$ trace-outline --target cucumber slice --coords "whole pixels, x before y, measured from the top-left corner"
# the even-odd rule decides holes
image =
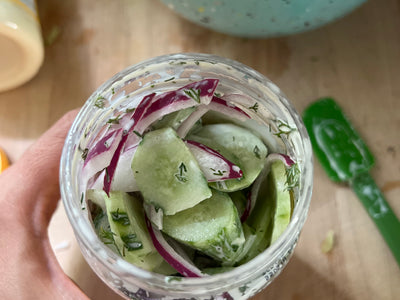
[[[144,137],[136,152],[132,162],[132,169],[139,189],[143,195],[145,202],[163,210],[164,215],[172,215],[178,212],[192,207],[205,199],[210,197],[212,193],[203,174],[200,169],[196,160],[183,141],[179,138],[174,130],[170,128],[166,128],[149,132]]]
[[[272,162],[270,175],[272,183],[274,195],[275,203],[275,210],[273,220],[271,243],[275,242],[287,227],[289,223],[291,218],[292,206],[292,201],[290,193],[287,187],[287,181],[286,168],[283,162],[279,161]]]
[[[177,130],[182,123],[192,112],[196,110],[196,107],[191,107],[177,111],[171,113],[166,115],[152,125],[152,130],[155,130],[163,128],[170,127],[174,129],[175,130]]]
[[[246,209],[247,201],[246,195],[245,195],[244,191],[237,191],[229,194],[231,198],[237,209],[239,216],[242,216]]]
[[[114,191],[116,192],[110,192],[110,196],[105,195],[104,199],[106,204],[108,221],[110,225],[111,232],[114,237],[115,245],[118,249],[121,256],[127,261],[139,267],[150,271],[154,270],[162,264],[163,259],[154,247],[145,224],[144,213],[141,201],[137,198],[126,193]]]
[[[108,219],[107,214],[107,213],[102,210],[100,210],[98,214],[94,217],[93,222],[95,231],[98,236],[103,243],[115,253],[119,253],[119,250],[115,244],[114,236],[112,233]]]
[[[244,244],[240,252],[238,252],[236,257],[232,260],[235,262],[235,265],[242,260],[249,254],[247,253],[253,249],[254,245],[257,241],[257,235],[255,234],[255,230],[249,226],[245,223],[242,224],[245,240]]]
[[[291,203],[290,194],[286,186],[287,177],[286,176],[286,169],[284,164],[281,160],[277,160],[271,163],[270,170],[260,187],[255,206],[246,223],[251,227],[255,229],[255,233],[256,237],[252,247],[245,257],[243,262],[246,262],[253,258],[262,252],[273,242],[279,237],[286,228],[290,221],[291,213]]]
[[[241,251],[244,241],[243,229],[235,206],[229,196],[225,193],[217,191],[213,191],[211,198],[205,200],[191,208],[180,212],[172,216],[164,216],[163,225],[163,232],[178,241],[202,252],[219,261],[224,265],[229,266],[238,251]]]
[[[230,271],[234,269],[234,267],[216,267],[212,268],[206,268],[202,270],[205,274],[212,275],[214,275],[224,273]]]
[[[196,141],[205,145],[215,150],[225,157],[233,163],[239,166],[243,173],[243,177],[241,178],[210,183],[210,186],[221,191],[230,192],[240,190],[249,186],[260,173],[264,166],[265,158],[268,152],[267,148],[262,141],[258,137],[248,130],[233,124],[211,124],[202,127],[199,131],[187,138]]]

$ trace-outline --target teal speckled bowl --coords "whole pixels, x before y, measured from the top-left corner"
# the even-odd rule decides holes
[[[237,36],[257,38],[266,37],[283,36],[302,32],[316,28],[343,16],[356,8],[367,0],[160,0],[166,5],[185,18],[205,27],[224,33]]]

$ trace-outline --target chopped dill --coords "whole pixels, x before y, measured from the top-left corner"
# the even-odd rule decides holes
[[[143,135],[138,132],[139,131],[134,130],[133,133],[137,135],[138,137],[143,138]]]
[[[201,93],[200,89],[195,90],[195,89],[192,88],[188,90],[184,90],[184,92],[187,96],[191,98],[198,103],[200,103],[200,91]]]
[[[182,161],[181,163],[178,168],[179,168],[179,173],[176,173],[175,176],[178,180],[178,181],[183,182],[187,182],[188,179],[187,178],[184,173],[188,172],[187,171],[187,169],[184,163]]]
[[[99,95],[98,96],[95,101],[94,106],[96,106],[98,108],[104,108],[105,104],[105,100],[106,100],[103,96]]]
[[[281,135],[286,135],[287,138],[289,134],[297,130],[296,129],[291,127],[286,123],[280,120],[277,120],[278,126],[278,130],[280,130],[276,133],[273,134],[277,136],[280,138],[283,136]]]
[[[138,241],[135,234],[128,234],[126,235],[121,235],[121,240],[123,241],[124,245],[125,248],[129,251],[137,250],[143,248],[143,245],[141,241]]]
[[[296,187],[299,187],[300,181],[300,172],[301,174],[297,161],[296,163],[289,167],[286,171],[286,175],[287,179],[286,184],[286,189],[288,190],[292,190]]]
[[[120,212],[118,208],[117,210],[110,213],[113,221],[120,224],[124,226],[130,225],[130,222],[128,216],[126,212]]]
[[[250,109],[254,111],[255,112],[257,112],[259,107],[259,105],[257,101],[253,106],[248,107],[248,109]]]
[[[128,113],[134,112],[136,108],[126,108],[125,112]]]
[[[86,160],[88,153],[89,149],[87,148],[85,148],[82,153],[81,156],[83,160]]]
[[[105,123],[110,124],[119,124],[120,118],[121,120],[121,115],[119,115],[113,118],[111,118]]]
[[[253,152],[258,159],[261,159],[260,152],[260,150],[258,146],[256,144],[253,150]]]
[[[213,171],[213,175],[220,176],[224,176],[222,175],[228,171],[226,171],[216,170],[212,168],[209,168]]]

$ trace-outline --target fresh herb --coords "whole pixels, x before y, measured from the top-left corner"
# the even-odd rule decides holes
[[[105,104],[105,100],[106,100],[103,96],[99,95],[98,96],[97,98],[96,98],[94,106],[96,106],[98,108],[104,108]]]
[[[239,287],[239,292],[243,294],[241,295],[244,296],[248,288],[249,287],[245,284],[244,286]]]
[[[164,82],[168,82],[174,80],[175,78],[176,77],[171,77],[171,78],[164,80]]]
[[[253,150],[253,152],[258,159],[261,159],[260,152],[260,150],[258,146],[256,144]]]
[[[143,135],[138,132],[139,131],[133,130],[133,133],[137,135],[138,137],[143,138]]]
[[[80,201],[81,205],[83,205],[84,195],[84,193],[82,192]]]
[[[223,95],[217,92],[215,92],[214,95],[216,97],[221,98],[222,96]]]
[[[287,190],[292,190],[296,187],[299,187],[300,179],[300,173],[301,173],[299,168],[298,163],[296,163],[287,168],[286,173],[287,180],[286,182],[286,186]]]
[[[141,241],[138,241],[135,234],[128,234],[126,235],[121,235],[121,240],[123,241],[124,245],[125,248],[129,251],[137,250],[143,248],[143,245]]]
[[[97,230],[99,226],[100,225],[102,220],[105,216],[105,213],[102,209],[95,217],[93,221],[94,226]]]
[[[259,107],[259,105],[257,101],[253,106],[247,107],[250,109],[255,111],[253,112],[257,112]]]
[[[130,222],[128,216],[126,212],[120,212],[118,208],[117,210],[110,213],[111,216],[113,221],[120,224],[124,226],[130,225]]]
[[[85,148],[82,153],[81,156],[83,160],[86,160],[88,153],[89,149],[87,148]]]
[[[222,175],[228,171],[226,171],[216,170],[212,168],[209,168],[213,171],[213,175],[220,176],[224,176]]]
[[[120,119],[122,118],[121,115],[116,116],[115,118],[111,118],[105,123],[110,124],[119,124]]]
[[[125,112],[128,113],[134,112],[136,108],[126,108]]]
[[[149,87],[154,88],[155,86],[155,84],[153,84]]]
[[[181,163],[178,168],[179,168],[179,173],[176,173],[175,176],[180,182],[187,182],[188,178],[187,180],[187,177],[183,174],[187,172],[187,169],[184,163],[182,161]]]
[[[186,62],[182,61],[181,62],[177,61],[170,61],[169,64],[172,65],[183,65],[188,64]]]
[[[196,60],[194,63],[198,66],[200,63],[200,62]]]
[[[115,94],[115,90],[114,86],[111,90],[113,96]]]
[[[174,281],[178,281],[178,282],[182,281],[183,278],[182,277],[174,276],[169,276],[166,278],[166,282],[168,283]]]
[[[107,230],[102,227],[101,226],[99,233],[99,235],[102,240],[104,244],[115,244],[114,238],[115,234],[110,230]]]
[[[278,127],[279,132],[273,134],[277,136],[278,136],[280,139],[282,135],[286,135],[287,138],[289,134],[297,130],[295,129],[297,128],[293,128],[288,125],[289,124],[282,122],[284,121],[278,120],[277,119]]]
[[[184,90],[184,92],[187,96],[191,98],[198,103],[200,103],[200,91],[201,93],[200,89],[195,90],[195,89],[192,88],[188,90]]]
[[[99,231],[99,236],[103,243],[107,245],[114,245],[120,255],[121,255],[121,253],[115,242],[114,235],[115,237],[115,233],[112,232],[111,229],[104,229],[102,226]]]

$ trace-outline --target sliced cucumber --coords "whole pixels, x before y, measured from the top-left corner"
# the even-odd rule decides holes
[[[271,166],[270,177],[274,191],[275,207],[276,205],[273,220],[271,243],[275,242],[287,227],[289,223],[291,218],[292,206],[292,201],[290,193],[287,188],[287,181],[286,168],[283,162],[278,160],[273,162]]]
[[[106,211],[105,200],[104,202],[104,197],[106,194],[103,190],[99,189],[88,189],[86,192],[86,200],[87,202],[91,201],[92,202],[98,206],[104,211]]]
[[[196,107],[190,107],[188,108],[176,111],[166,115],[159,120],[152,124],[152,129],[155,130],[163,128],[170,127],[174,129],[175,130],[177,130],[182,123],[192,112],[196,110]]]
[[[180,212],[172,216],[164,216],[163,225],[163,232],[180,242],[200,251],[221,262],[225,265],[230,265],[237,252],[241,251],[244,241],[243,231],[237,211],[235,206],[227,194],[217,191],[213,191],[211,198],[205,200],[191,208]]]
[[[229,194],[238,211],[239,216],[242,216],[246,209],[247,201],[246,195],[244,191],[237,191]]]
[[[96,234],[97,234],[101,241],[115,253],[119,253],[119,249],[117,247],[115,243],[114,236],[111,230],[106,211],[100,210],[99,211],[95,217],[94,216],[93,222]]]
[[[291,211],[291,203],[290,194],[286,187],[286,169],[282,161],[276,160],[270,165],[269,172],[265,177],[265,181],[260,185],[255,206],[246,223],[255,230],[256,237],[252,247],[245,256],[244,262],[248,261],[262,252],[273,242],[279,237],[286,228],[290,221]]]
[[[107,216],[111,231],[114,237],[115,245],[118,249],[121,256],[127,261],[139,267],[150,271],[154,270],[162,264],[163,259],[154,247],[145,224],[143,207],[140,200],[135,197],[123,192],[110,192],[110,196],[105,195],[105,202],[107,210]]]
[[[241,261],[247,256],[249,251],[251,251],[252,248],[253,250],[254,245],[257,241],[257,236],[255,233],[256,231],[245,223],[242,224],[245,240],[244,244],[240,252],[238,252],[236,257],[232,260],[235,262],[235,265]]]
[[[192,207],[205,199],[210,197],[212,193],[202,172],[196,160],[183,141],[179,138],[174,130],[170,128],[166,128],[149,132],[144,137],[136,152],[132,162],[132,169],[138,186],[143,195],[145,201],[158,209],[161,208],[165,215],[172,215],[178,212]]]
[[[250,186],[263,168],[268,149],[258,137],[248,130],[233,124],[210,124],[203,127],[195,133],[189,136],[188,139],[196,141],[205,145],[215,150],[232,162],[240,167],[243,172],[243,177],[241,178],[210,183],[210,186],[218,190],[228,192],[236,191]]]
[[[234,267],[215,267],[213,268],[206,268],[202,270],[205,274],[212,275],[224,273],[230,271],[234,269]]]

